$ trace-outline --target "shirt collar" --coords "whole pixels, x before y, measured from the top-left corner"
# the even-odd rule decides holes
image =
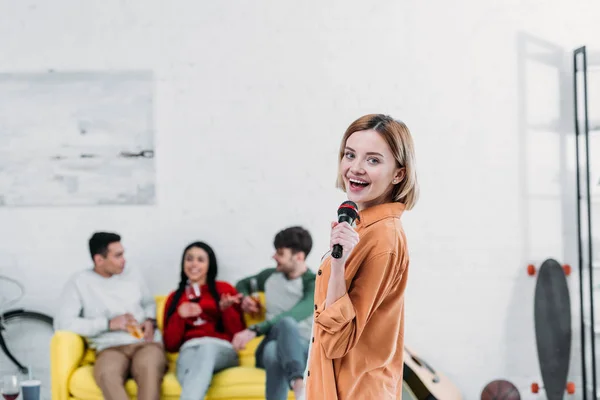
[[[357,227],[365,228],[374,223],[387,218],[400,218],[405,209],[405,204],[397,202],[390,203],[385,203],[373,206],[363,210],[359,211],[359,217],[361,218],[356,220]]]

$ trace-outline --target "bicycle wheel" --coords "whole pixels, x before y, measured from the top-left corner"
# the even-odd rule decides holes
[[[0,319],[0,347],[4,353],[0,355],[0,365],[7,365],[11,363],[24,374],[28,374],[28,366],[32,367],[34,375],[40,378],[49,374],[50,364],[50,342],[54,332],[53,325],[53,318],[45,314],[33,311],[19,309],[5,312]]]

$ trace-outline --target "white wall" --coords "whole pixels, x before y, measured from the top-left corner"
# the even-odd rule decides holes
[[[316,245],[308,261],[315,270],[328,245],[328,226],[343,195],[334,189],[337,148],[343,131],[352,120],[365,113],[384,112],[406,121],[416,140],[422,199],[415,210],[404,215],[413,264],[407,297],[406,341],[458,385],[468,399],[477,399],[486,382],[503,377],[516,383],[526,399],[530,382],[539,379],[533,330],[533,280],[525,274],[525,266],[551,256],[576,265],[571,151],[566,140],[571,131],[570,50],[598,39],[598,2],[503,1],[417,2],[286,2],[104,1],[96,3],[62,0],[50,3],[0,0],[0,72],[32,71],[150,69],[156,77],[157,206],[150,207],[0,208],[0,272],[24,280],[28,292],[23,304],[52,313],[59,289],[70,274],[90,265],[86,241],[93,230],[115,230],[123,235],[130,267],[143,269],[154,292],[165,293],[176,285],[180,253],[188,242],[201,238],[215,247],[221,265],[220,278],[232,281],[271,264],[272,236],[283,227],[301,223],[311,231]],[[564,57],[552,56],[548,68],[526,59],[521,45],[534,36],[557,47]],[[565,95],[559,93],[558,72],[568,73]],[[543,134],[526,126],[531,123],[549,124]],[[562,167],[549,157],[562,156],[568,158]],[[576,352],[572,380],[578,373]],[[562,175],[562,186],[552,180]]]

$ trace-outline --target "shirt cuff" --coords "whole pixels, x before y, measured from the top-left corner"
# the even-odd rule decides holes
[[[110,318],[98,317],[95,321],[95,327],[94,327],[98,335],[99,334],[105,332],[110,331]]]
[[[267,333],[270,329],[270,321],[266,320],[265,320],[261,322],[254,325],[253,325],[256,329],[255,331],[257,335],[257,336],[261,336]]]
[[[356,314],[348,293],[345,294],[328,307],[325,309],[325,302],[318,306],[315,312],[315,322],[320,325],[325,332],[332,334],[336,333],[343,329],[345,325],[346,325],[355,318]]]

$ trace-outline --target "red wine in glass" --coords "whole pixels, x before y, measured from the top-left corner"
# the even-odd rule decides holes
[[[193,287],[192,285],[188,285],[186,289],[186,293],[188,301],[198,304],[200,303],[201,295],[200,291],[199,286]],[[193,321],[194,325],[200,325],[206,322],[199,316],[198,316],[194,322]]]
[[[18,379],[16,375],[8,375],[3,377],[2,387],[0,388],[0,392],[5,400],[14,400],[18,398],[20,393],[20,387]]]

